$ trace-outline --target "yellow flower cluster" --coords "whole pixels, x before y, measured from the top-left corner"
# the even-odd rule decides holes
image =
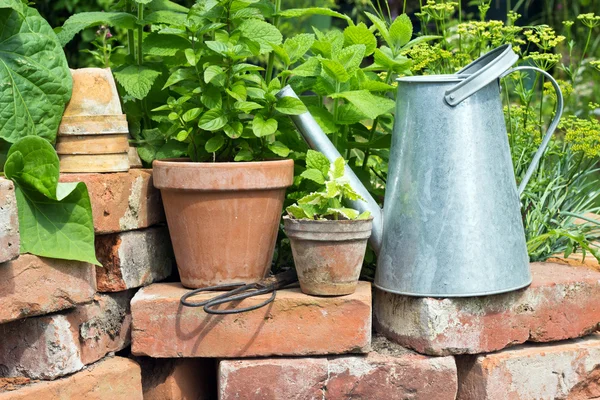
[[[592,61],[591,60],[590,65],[595,68],[599,71],[600,71],[600,60],[596,60],[598,61]]]
[[[417,13],[420,14],[416,16],[423,16],[423,14],[426,14],[435,20],[443,20],[453,14],[458,6],[458,2],[447,2],[437,3],[433,0],[428,0],[426,5],[422,6],[422,13]]]
[[[570,82],[560,79],[556,79],[557,82],[560,88],[563,95],[564,99],[568,99],[573,92],[574,91],[573,87]],[[549,81],[544,83],[544,88],[543,92],[544,96],[550,96],[556,102],[556,94],[552,85]]]
[[[600,121],[593,119],[587,119],[579,118],[573,115],[569,115],[564,117],[559,126],[565,133],[565,141],[571,143],[573,151],[580,151],[588,158],[592,158],[600,156]]]
[[[452,59],[453,56],[451,52],[443,49],[438,45],[432,46],[426,43],[421,43],[412,47],[403,54],[407,56],[413,60],[413,63],[411,67],[411,72],[417,72],[424,71],[432,65],[443,60],[447,60]]]
[[[548,53],[530,52],[524,59],[532,61],[534,65],[543,70],[548,71],[552,68],[559,62],[561,58],[561,54]]]
[[[600,25],[600,16],[597,16],[593,13],[585,13],[587,14],[582,14],[578,15],[577,19],[581,21],[585,26],[591,29],[596,27]]]
[[[516,51],[519,51],[519,46],[526,43],[519,35],[522,29],[517,26],[507,26],[501,21],[492,20],[488,21],[472,21],[460,24],[457,27],[457,31],[465,40],[472,39],[478,42],[487,41],[493,48],[506,43],[512,44]]]
[[[555,30],[547,26],[543,25],[542,26],[538,26],[532,29],[529,29],[523,32],[528,41],[537,45],[542,49],[549,50],[555,47],[566,39],[565,36],[559,35],[557,36]]]

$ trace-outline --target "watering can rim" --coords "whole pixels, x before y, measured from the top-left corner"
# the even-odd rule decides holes
[[[428,75],[406,76],[396,78],[396,82],[409,83],[445,83],[460,82],[468,78],[471,75],[465,74],[436,74],[432,75]]]

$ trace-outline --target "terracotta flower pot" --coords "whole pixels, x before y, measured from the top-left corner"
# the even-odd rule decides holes
[[[183,160],[153,161],[153,184],[161,190],[164,207],[182,284],[190,288],[196,288],[241,282],[252,283],[264,278],[270,269],[286,190],[293,182],[293,160],[229,163],[196,163]]]
[[[284,219],[285,232],[290,240],[295,265],[302,291],[307,294],[316,295],[344,295],[353,293],[356,288],[363,262],[367,241],[371,234],[372,226],[372,218],[365,220],[341,220],[335,221],[301,220],[291,219],[287,215]]]

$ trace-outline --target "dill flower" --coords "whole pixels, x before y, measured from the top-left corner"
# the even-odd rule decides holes
[[[596,27],[600,25],[600,16],[597,16],[593,13],[585,13],[587,14],[582,14],[578,15],[577,19],[581,21],[585,26],[591,29]]]
[[[550,70],[553,67],[560,61],[561,55],[558,54],[548,53],[530,52],[524,59],[532,61],[535,66],[546,71]]]
[[[600,122],[595,119],[587,119],[579,118],[573,115],[569,115],[563,118],[558,127],[565,131],[565,141],[571,144],[574,151],[581,151],[585,157],[592,158],[600,156]]]

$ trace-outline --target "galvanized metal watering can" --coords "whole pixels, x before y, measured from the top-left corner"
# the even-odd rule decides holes
[[[537,68],[525,66],[509,69],[519,59],[509,44],[488,53],[453,75],[437,75],[398,78],[398,93],[385,200],[383,212],[349,167],[345,170],[352,186],[368,201],[355,201],[351,206],[362,211],[369,210],[374,216],[371,244],[379,256],[374,286],[385,291],[412,296],[455,297],[480,296],[512,291],[530,285],[531,279],[519,197],[537,165],[559,121],[563,107],[563,98],[557,83],[549,74]],[[516,187],[501,100],[500,79],[514,70],[534,70],[546,76],[554,87],[557,97],[556,114],[523,180]],[[332,160],[341,156],[309,113],[291,117],[309,144]],[[297,96],[289,86],[280,91],[279,96]]]

